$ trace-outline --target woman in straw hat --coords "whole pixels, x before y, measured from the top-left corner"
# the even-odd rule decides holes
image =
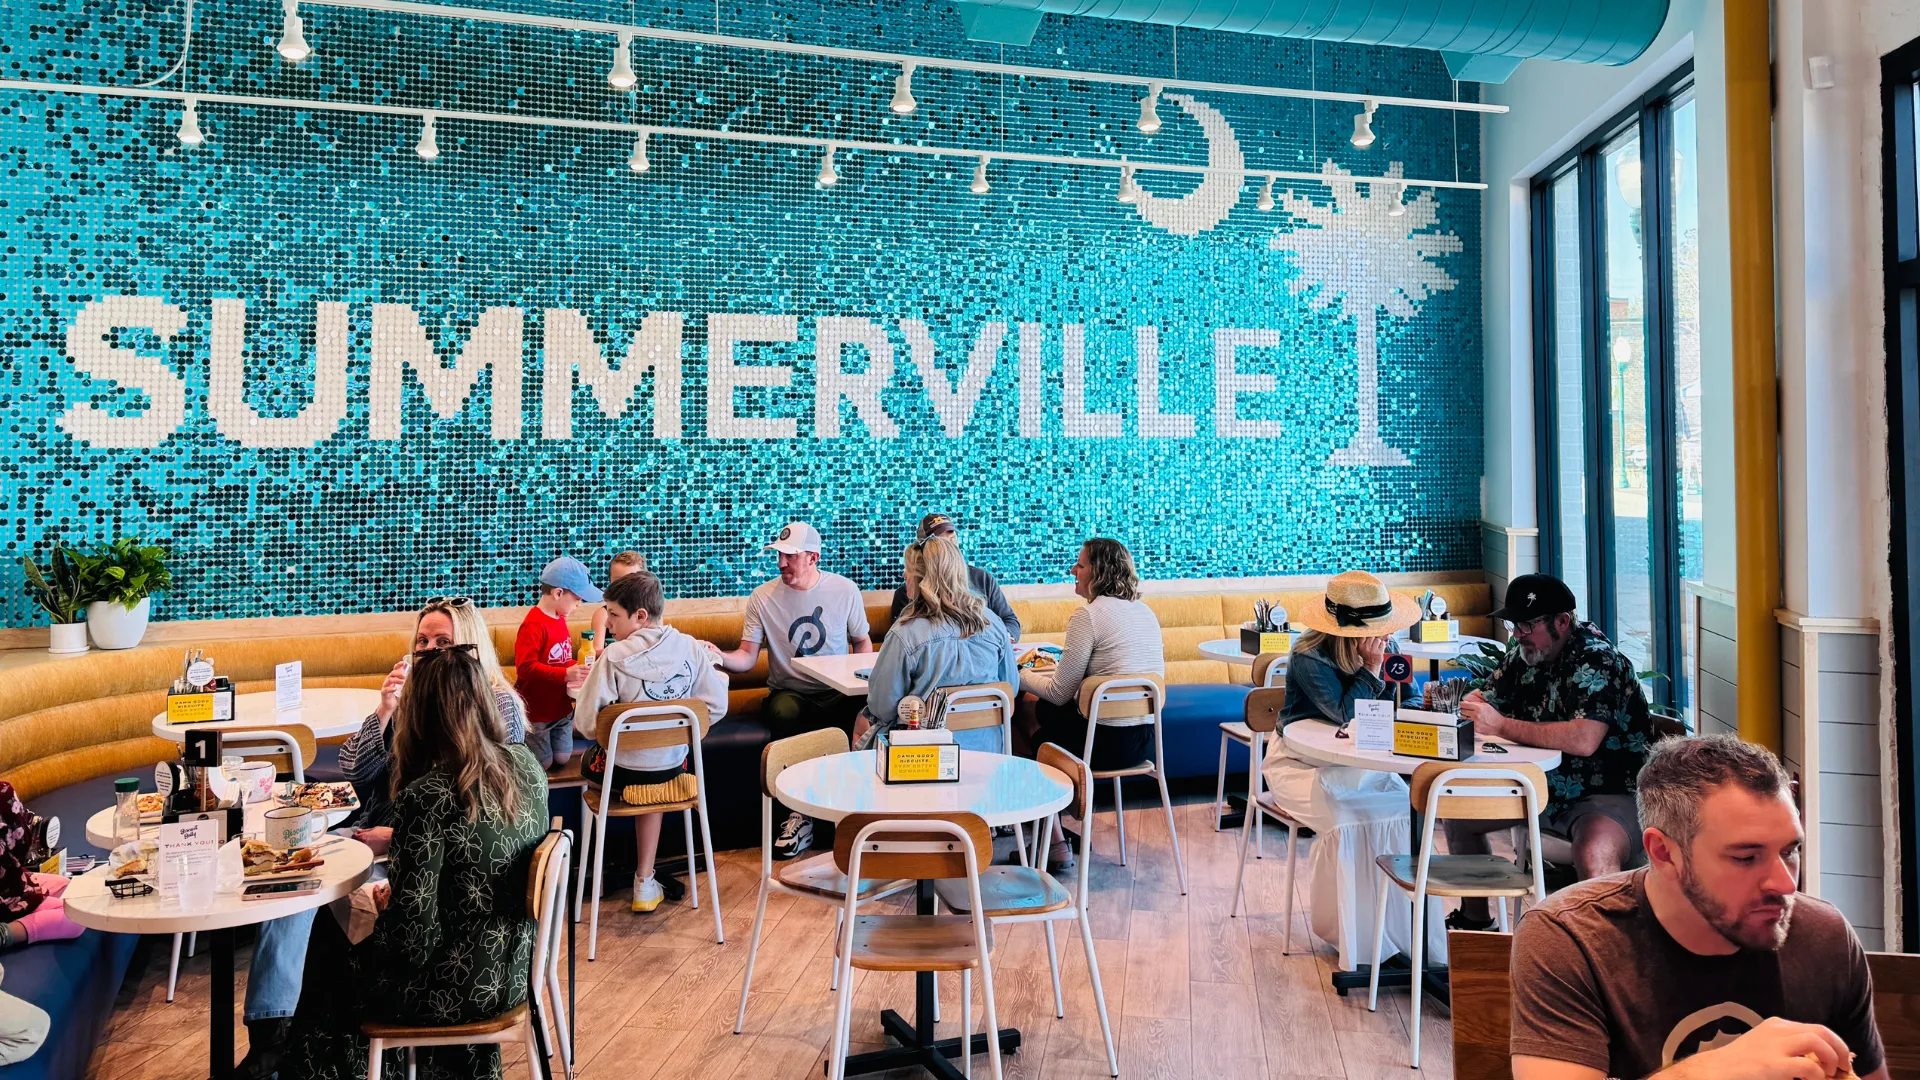
[[[1314,933],[1338,948],[1341,968],[1350,970],[1365,961],[1378,886],[1375,856],[1412,851],[1407,784],[1395,774],[1347,767],[1319,768],[1290,757],[1276,739],[1261,769],[1267,787],[1280,809],[1316,833],[1311,855],[1312,895],[1310,922]],[[1420,619],[1417,602],[1390,590],[1373,574],[1355,571],[1333,577],[1319,601],[1294,614],[1293,621],[1308,628],[1294,643],[1287,670],[1287,699],[1280,726],[1306,720],[1343,726],[1353,719],[1356,701],[1392,697],[1381,671],[1392,635]],[[1393,904],[1386,929],[1391,948],[1411,952],[1410,910]]]

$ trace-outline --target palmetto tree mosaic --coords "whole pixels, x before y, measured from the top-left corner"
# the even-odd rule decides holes
[[[1437,202],[1429,190],[1406,202],[1399,187],[1378,184],[1360,185],[1348,178],[1352,175],[1329,160],[1320,171],[1333,195],[1332,203],[1318,203],[1287,190],[1277,207],[1309,226],[1271,237],[1269,249],[1294,253],[1299,271],[1289,280],[1289,289],[1315,307],[1331,308],[1338,302],[1342,314],[1356,323],[1358,427],[1352,439],[1328,458],[1331,465],[1407,466],[1409,458],[1383,440],[1379,431],[1379,313],[1410,320],[1434,291],[1450,290],[1457,284],[1433,258],[1463,251],[1463,239],[1451,232],[1428,231],[1437,223]],[[1404,176],[1402,163],[1394,162],[1385,175]]]

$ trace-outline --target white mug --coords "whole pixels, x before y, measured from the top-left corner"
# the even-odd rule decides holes
[[[276,774],[274,764],[269,761],[247,761],[227,766],[226,770],[231,778],[236,781],[242,802],[249,804],[266,801],[272,798]]]
[[[282,851],[289,851],[312,844],[320,832],[321,817],[308,807],[300,806],[285,806],[267,810],[264,820],[264,839],[269,847]]]

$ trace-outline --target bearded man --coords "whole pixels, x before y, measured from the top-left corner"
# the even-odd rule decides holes
[[[1514,578],[1494,619],[1510,622],[1517,650],[1492,674],[1486,687],[1466,695],[1459,711],[1474,723],[1476,734],[1562,752],[1562,763],[1549,776],[1548,802],[1541,820],[1541,831],[1570,840],[1581,880],[1618,872],[1635,863],[1642,853],[1639,820],[1634,802],[1635,780],[1653,741],[1652,720],[1632,662],[1593,624],[1576,621],[1574,594],[1561,580],[1541,573]],[[1486,836],[1518,822],[1445,821],[1450,852],[1457,854],[1489,854]],[[1485,899],[1468,899],[1447,921],[1455,929],[1488,929],[1492,924]]]
[[[1642,1080],[1827,1080],[1832,1077],[1888,1078],[1884,1049],[1875,1023],[1870,972],[1862,946],[1841,913],[1822,900],[1796,893],[1803,834],[1786,773],[1771,752],[1728,735],[1665,739],[1654,748],[1636,783],[1648,866],[1569,887],[1528,912],[1518,924],[1512,954],[1511,1064],[1514,1080]]]

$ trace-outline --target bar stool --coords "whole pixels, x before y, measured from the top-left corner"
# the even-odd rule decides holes
[[[1164,770],[1159,763],[1164,760],[1161,719],[1164,697],[1164,679],[1158,674],[1124,674],[1091,678],[1083,684],[1079,696],[1081,711],[1088,721],[1082,761],[1092,762],[1096,734],[1101,726],[1118,727],[1152,725],[1154,752],[1150,759],[1122,769],[1091,771],[1095,780],[1109,779],[1113,781],[1121,865],[1126,865],[1126,838],[1121,786],[1122,779],[1131,776],[1153,776],[1157,782],[1170,833],[1182,895],[1187,893],[1187,879]],[[1086,821],[1082,857],[1091,857],[1092,820]]]
[[[1216,783],[1216,832],[1220,831],[1225,813],[1225,784],[1229,747],[1232,742],[1248,747],[1250,769],[1248,803],[1253,801],[1257,782],[1252,775],[1261,769],[1261,755],[1254,745],[1254,737],[1244,721],[1225,721],[1220,723],[1221,737]],[[1255,688],[1285,687],[1285,653],[1262,653],[1257,656],[1252,665],[1252,681]],[[1264,858],[1264,821],[1255,820],[1256,858]]]

